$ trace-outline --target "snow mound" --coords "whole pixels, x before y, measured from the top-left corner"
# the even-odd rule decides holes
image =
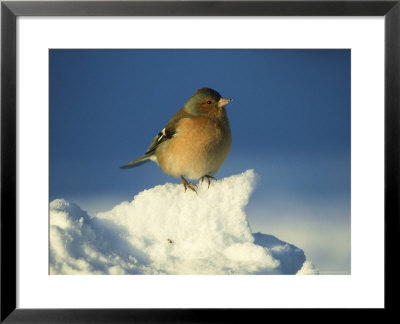
[[[209,188],[206,181],[198,186],[197,194],[189,190],[185,192],[182,185],[168,183],[140,192],[131,202],[123,202],[106,212],[98,213],[95,217],[91,217],[78,206],[61,199],[56,199],[50,203],[50,274],[242,274],[296,274],[301,268],[304,273],[318,273],[307,260],[303,251],[270,235],[258,233],[252,235],[244,209],[255,186],[255,174],[252,170],[213,182]]]

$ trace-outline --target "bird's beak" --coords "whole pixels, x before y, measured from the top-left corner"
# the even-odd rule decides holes
[[[233,100],[229,98],[220,98],[219,102],[218,100],[218,105],[219,107],[223,107],[227,104]]]

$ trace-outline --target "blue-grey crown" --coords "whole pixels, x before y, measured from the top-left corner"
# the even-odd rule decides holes
[[[193,96],[198,96],[199,99],[202,100],[205,98],[210,97],[218,101],[221,97],[220,93],[210,88],[199,88]]]

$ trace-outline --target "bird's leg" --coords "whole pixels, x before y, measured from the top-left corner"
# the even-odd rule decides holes
[[[189,182],[182,176],[181,177],[183,186],[184,184],[185,191],[186,193],[187,188],[191,189],[193,191],[197,194],[197,192],[195,188],[194,187],[198,188],[197,187],[197,185],[193,183]]]
[[[204,180],[204,178],[206,178],[208,182],[208,189],[209,187],[212,179],[213,180],[217,181],[218,180],[214,177],[209,175],[206,175],[202,177],[201,180],[201,184]]]

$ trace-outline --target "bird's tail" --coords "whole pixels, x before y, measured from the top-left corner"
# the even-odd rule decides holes
[[[153,154],[147,154],[143,156],[128,163],[120,167],[120,169],[126,169],[136,167],[141,165],[150,161],[150,157],[151,158]]]

